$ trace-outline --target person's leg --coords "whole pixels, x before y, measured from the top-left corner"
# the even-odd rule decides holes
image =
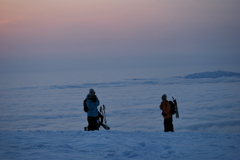
[[[167,119],[164,119],[164,132],[168,132],[168,130],[167,125],[168,127],[167,123]]]
[[[172,117],[165,119],[164,120],[164,126],[165,130],[163,131],[168,132],[170,132],[168,131],[174,132],[173,127],[172,121]]]
[[[99,130],[100,126],[99,117],[95,117],[95,129],[93,130]]]
[[[173,123],[173,118],[171,116],[169,119],[169,131],[174,132],[174,127],[172,121]]]
[[[88,123],[89,123],[88,127],[88,131],[92,131],[95,130],[96,124],[96,117],[88,117]]]

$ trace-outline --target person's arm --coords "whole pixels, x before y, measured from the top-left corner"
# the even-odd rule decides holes
[[[159,106],[160,110],[163,110],[163,102],[161,102],[161,104]]]
[[[99,106],[100,102],[98,98],[96,96],[97,99],[95,103],[96,107]]]
[[[93,103],[89,98],[86,102],[88,109],[91,110],[94,108],[94,107]]]
[[[169,103],[170,102],[166,102],[167,104],[164,110],[165,115],[166,114],[169,114],[171,109],[171,107]]]

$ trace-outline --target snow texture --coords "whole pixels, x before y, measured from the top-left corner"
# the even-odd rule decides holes
[[[61,160],[70,159],[74,160],[85,159],[112,159],[116,160],[129,159],[137,159],[135,160],[143,159],[147,160],[164,159],[190,159],[188,160],[197,159],[221,159],[223,160],[228,159],[235,160],[239,159],[240,139],[240,134],[222,134],[200,133],[192,133],[188,132],[176,133],[150,132],[142,132],[138,131],[132,132],[110,131],[91,132],[77,131],[40,131],[0,131],[0,146],[1,148],[0,153],[1,159],[36,159],[34,160],[51,159]]]
[[[181,77],[164,77],[152,76],[138,72],[117,72],[95,71],[83,72],[76,72],[12,73],[2,73],[0,79],[0,156],[2,160],[15,159],[106,159],[223,159],[239,159],[240,139],[240,99],[240,80],[239,73],[221,71],[197,73]],[[88,132],[82,130],[87,125],[86,114],[83,110],[82,103],[90,88],[94,88],[101,103],[106,106],[107,120],[111,130],[106,132],[101,127],[100,131]],[[175,133],[163,133],[163,120],[159,106],[163,93],[168,95],[169,101],[173,95],[178,102],[180,118],[173,121]]]

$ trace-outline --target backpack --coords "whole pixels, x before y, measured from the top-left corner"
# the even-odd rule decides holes
[[[170,113],[173,115],[176,113],[175,105],[172,101],[168,101],[171,107]]]
[[[83,109],[85,112],[89,112],[87,111],[89,110],[86,104],[87,98],[83,101],[83,107],[84,105]]]

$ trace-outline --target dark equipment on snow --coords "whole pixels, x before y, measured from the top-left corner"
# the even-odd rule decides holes
[[[168,101],[171,107],[170,113],[173,115],[176,113],[175,105],[172,101]]]
[[[172,103],[174,104],[173,107],[173,112],[172,110],[172,106],[170,102],[171,108],[171,113],[176,114],[176,118],[179,118],[179,115],[177,103],[176,99],[173,98],[175,97],[172,97],[173,101]]]

